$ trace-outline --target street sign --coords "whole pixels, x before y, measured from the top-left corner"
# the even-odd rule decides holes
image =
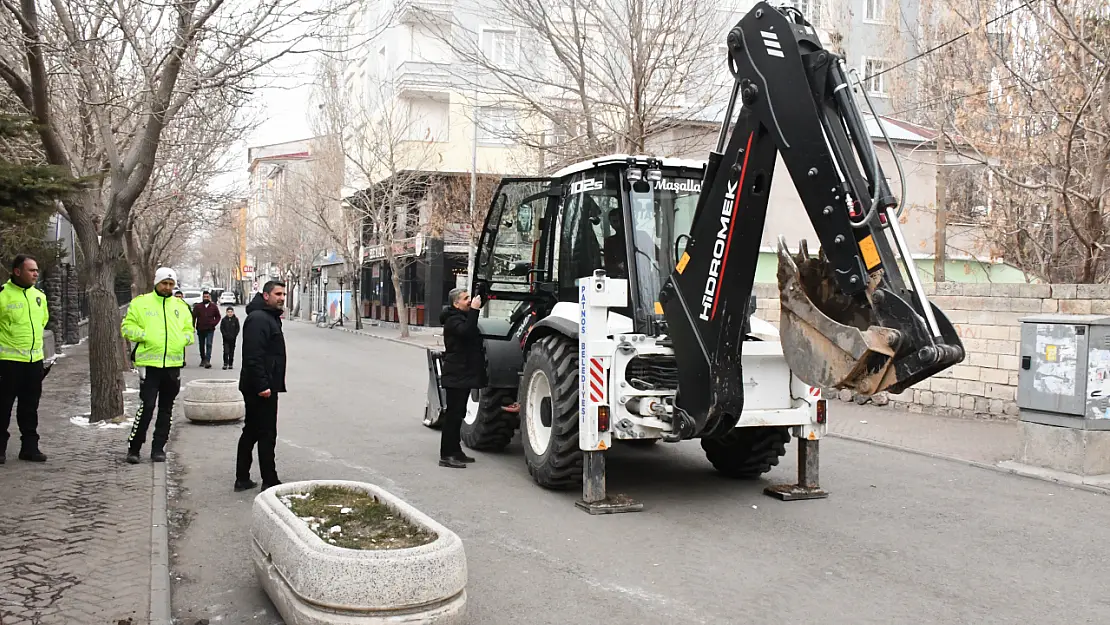
[[[242,272],[245,274],[253,274],[254,272],[254,267],[250,265],[244,265],[242,268]]]

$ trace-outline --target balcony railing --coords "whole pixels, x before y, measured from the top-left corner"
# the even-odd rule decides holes
[[[397,4],[398,19],[402,23],[414,24],[427,20],[443,19],[450,16],[454,8],[454,2],[450,0],[400,0]]]
[[[415,97],[446,94],[455,83],[455,79],[450,72],[448,64],[417,61],[405,61],[398,66],[395,76],[395,86],[400,97]]]

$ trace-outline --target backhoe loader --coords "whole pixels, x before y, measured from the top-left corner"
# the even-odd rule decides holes
[[[715,468],[734,477],[757,477],[776,464],[792,434],[798,441],[798,482],[765,489],[782,500],[827,497],[818,480],[818,444],[826,429],[826,407],[818,389],[849,389],[860,395],[901,391],[963,360],[964,348],[950,321],[926,297],[898,226],[899,206],[881,169],[842,58],[824,49],[812,27],[796,9],[759,2],[728,32],[728,60],[734,83],[714,149],[705,162],[618,154],[574,164],[548,177],[503,179],[490,207],[480,239],[471,291],[487,300],[480,325],[485,341],[489,387],[474,391],[463,429],[463,441],[474,450],[504,449],[519,428],[528,471],[539,485],[550,488],[584,488],[579,506],[592,513],[635,511],[643,504],[606,491],[604,454],[614,445],[698,439]],[[820,251],[812,257],[804,240],[793,254],[780,236],[777,274],[781,309],[779,330],[754,317],[753,284],[776,159],[781,157],[820,242]],[[433,425],[442,409],[436,353],[429,353],[430,383],[426,424]]]

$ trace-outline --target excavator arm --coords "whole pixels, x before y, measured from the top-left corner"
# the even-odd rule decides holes
[[[872,140],[851,89],[843,59],[823,48],[814,30],[797,10],[757,3],[728,34],[729,66],[735,80],[716,148],[710,155],[687,245],[660,294],[666,332],[674,350],[679,377],[673,424],[676,438],[717,438],[733,428],[742,412],[744,392],[740,358],[776,158],[781,156],[820,242],[819,256],[811,258],[804,239],[794,255],[779,238],[780,339],[787,364],[803,382],[824,388],[846,388],[867,396],[886,389],[896,393],[963,360],[963,345],[947,317],[927,300],[898,227],[897,205],[875,153]]]

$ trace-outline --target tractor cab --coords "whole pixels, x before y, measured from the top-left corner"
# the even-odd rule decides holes
[[[700,192],[704,164],[693,161],[616,155],[576,164],[558,171],[549,178],[505,179],[498,188],[478,246],[473,292],[485,297],[489,304],[483,329],[488,338],[509,338],[521,317],[532,311],[544,317],[560,302],[578,302],[577,281],[602,268],[609,277],[629,280],[629,305],[612,310],[637,332],[655,336],[663,313],[656,298],[683,249]]]

